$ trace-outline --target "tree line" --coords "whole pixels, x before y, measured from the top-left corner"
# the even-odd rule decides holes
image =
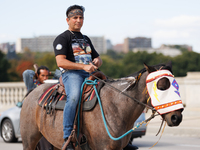
[[[150,65],[154,65],[162,63],[166,63],[170,61],[172,62],[172,66],[173,74],[178,77],[186,76],[188,71],[200,71],[200,54],[195,52],[184,51],[181,55],[175,57],[165,56],[162,54],[152,53],[150,54],[146,52],[139,52],[135,53],[131,52],[125,54],[123,53],[117,53],[109,49],[106,54],[102,54],[101,57],[103,61],[103,65],[99,69],[105,74],[110,77],[114,78],[118,78],[122,77],[127,76],[144,68],[144,63]],[[5,82],[22,81],[22,72],[27,69],[33,69],[33,64],[36,63],[40,66],[43,65],[47,66],[52,72],[58,69],[56,63],[55,56],[53,52],[31,52],[27,48],[24,53],[17,54],[15,59],[7,59],[5,54],[0,51],[0,82]]]

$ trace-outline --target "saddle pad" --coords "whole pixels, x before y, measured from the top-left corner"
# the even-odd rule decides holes
[[[56,90],[56,86],[59,84],[56,84],[52,86],[45,91],[41,96],[38,101],[39,106],[41,106],[42,107],[44,103],[44,107],[46,107],[48,100],[49,100],[51,101],[49,102],[51,102],[53,99],[51,99],[51,100],[49,99],[51,98],[52,98],[54,97],[51,97],[51,96],[54,90]],[[59,101],[66,100],[66,96],[57,92],[56,95],[56,97],[54,99],[56,99],[59,98]]]
[[[91,93],[91,94],[86,101],[83,102],[83,111],[88,111],[93,109],[97,102],[97,98],[94,88],[92,92]],[[97,89],[98,94],[100,94],[100,91],[101,89],[104,85],[104,83],[102,82],[98,82]]]
[[[50,99],[52,94],[56,88],[56,85],[58,84],[56,84],[52,86],[45,91],[39,99],[38,102],[39,106],[41,106],[41,108],[44,104],[45,109],[49,100],[52,104],[53,105],[55,105],[55,109],[58,110],[63,110],[65,106],[66,100],[66,96],[62,94],[61,96],[60,93],[57,92],[56,97],[54,99],[60,98],[59,99],[58,101],[57,99],[57,102],[52,101],[53,99]],[[94,108],[96,104],[97,100],[97,99],[94,89],[91,89],[94,91],[92,91],[90,96],[89,96],[85,102],[83,102],[83,111],[88,111]],[[97,92],[100,93],[100,89],[104,86],[104,83],[103,82],[99,82],[97,86]]]

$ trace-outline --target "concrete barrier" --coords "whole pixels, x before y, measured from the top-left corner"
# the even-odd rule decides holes
[[[200,72],[188,72],[186,77],[177,77],[176,80],[178,82],[180,89],[180,93],[183,103],[187,106],[185,107],[192,108],[200,108]]]
[[[181,97],[183,102],[186,106],[188,108],[200,108],[200,72],[188,72],[186,77],[177,77],[175,78],[179,85]],[[26,93],[27,91],[24,82],[8,82],[6,83],[0,83],[0,112],[5,110],[11,107],[15,106],[16,103],[22,100]]]
[[[22,100],[26,93],[27,92],[24,82],[3,82],[1,83],[0,84],[0,112],[12,107],[16,105],[17,102],[22,101]]]

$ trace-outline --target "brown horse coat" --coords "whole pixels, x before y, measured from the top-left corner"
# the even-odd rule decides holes
[[[31,92],[26,99],[23,104],[21,112],[20,128],[22,137],[23,147],[24,150],[34,150],[37,143],[42,135],[53,145],[57,148],[61,149],[63,142],[63,112],[58,110],[56,113],[55,121],[52,121],[54,117],[49,115],[45,115],[45,111],[37,104],[37,101],[44,91],[53,84],[45,84],[38,87]],[[145,107],[144,105],[139,104],[133,100],[118,92],[114,90],[107,85],[106,85],[101,89],[100,96],[108,128],[110,132],[113,137],[118,137],[120,136],[132,128],[135,121],[141,114]],[[112,140],[108,135],[105,128],[100,111],[99,103],[92,111],[83,112],[83,122],[82,126],[83,128],[83,132],[86,136],[88,140],[89,145],[92,150],[121,150],[128,144],[131,134],[117,141]],[[129,95],[142,102],[146,104],[149,96],[148,94],[142,94],[146,86],[146,77],[151,71],[155,71],[157,69],[153,67],[146,66],[148,71],[144,71],[140,78],[134,86],[124,92]],[[164,115],[164,118],[170,126],[179,125],[182,119],[181,110],[179,110],[174,112]],[[119,80],[107,83],[123,91],[127,86],[124,80]],[[175,114],[178,121],[171,122],[171,119]],[[157,68],[159,68],[166,65],[158,65]]]

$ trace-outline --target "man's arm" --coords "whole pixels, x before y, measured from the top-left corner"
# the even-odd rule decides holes
[[[93,72],[97,69],[98,69],[98,67],[92,64],[92,63],[88,65],[83,64],[75,63],[71,61],[67,60],[65,55],[57,55],[56,58],[57,66],[67,70],[85,70],[85,71],[90,73]],[[98,60],[95,61],[99,62],[99,58]]]
[[[25,70],[22,75],[23,76],[23,80],[25,84],[28,91],[34,88],[35,88],[34,82],[33,79],[34,81],[35,72],[32,70]]]

